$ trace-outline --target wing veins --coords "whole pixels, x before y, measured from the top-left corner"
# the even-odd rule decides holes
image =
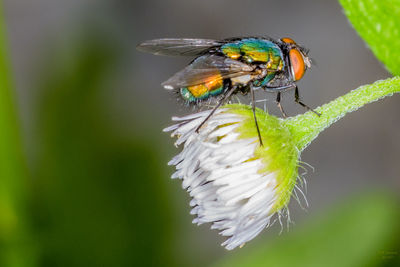
[[[225,57],[208,54],[210,55],[205,55],[198,58],[185,68],[174,75],[162,84],[166,89],[177,89],[189,86],[201,84],[205,82],[236,77],[253,73],[254,68],[244,63]]]

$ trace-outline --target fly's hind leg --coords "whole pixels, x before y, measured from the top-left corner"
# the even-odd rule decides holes
[[[313,112],[314,113],[319,116],[321,116],[321,114],[315,111],[311,108],[302,102],[300,100],[299,91],[297,85],[295,87],[295,102],[299,104],[308,110]]]
[[[211,117],[220,106],[226,101],[227,101],[237,88],[236,86],[233,86],[218,102],[216,106],[214,107],[210,113],[201,123],[196,129],[195,132],[198,133],[200,129],[208,119],[212,118]]]

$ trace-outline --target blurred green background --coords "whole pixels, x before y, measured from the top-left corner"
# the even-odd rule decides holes
[[[231,36],[268,35],[277,38],[289,36],[310,49],[310,53],[317,63],[299,84],[304,101],[311,106],[318,106],[360,85],[390,76],[352,29],[336,1],[226,1],[195,1],[173,0],[157,1],[97,0],[4,0],[3,11],[5,16],[1,39],[0,93],[0,266],[367,266],[400,266],[399,163],[400,142],[399,97],[393,97],[371,105],[347,117],[322,134],[303,154],[302,160],[314,166],[316,171],[307,173],[309,208],[305,211],[293,200],[290,206],[291,218],[297,223],[279,235],[281,229],[278,223],[243,248],[228,252],[218,245],[224,240],[206,225],[199,227],[191,224],[189,197],[181,188],[180,182],[168,179],[174,170],[165,164],[178,151],[167,134],[160,131],[170,123],[170,116],[187,114],[193,111],[176,102],[176,97],[161,88],[160,83],[191,60],[156,57],[136,52],[134,47],[141,41],[152,38],[171,37],[226,38]],[[285,93],[283,103],[289,115],[304,111],[295,105],[291,93]],[[271,113],[279,114],[274,102],[274,95],[259,93],[258,98],[268,98],[267,105]]]

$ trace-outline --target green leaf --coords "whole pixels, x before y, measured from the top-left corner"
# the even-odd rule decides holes
[[[219,267],[227,266],[231,267],[238,266],[254,267],[263,266],[305,266],[309,267],[316,266],[394,266],[394,261],[398,260],[398,251],[395,247],[398,241],[399,231],[399,219],[398,200],[384,193],[367,193],[361,196],[352,197],[343,201],[335,208],[320,217],[314,218],[312,222],[305,223],[303,227],[299,226],[295,227],[287,234],[277,237],[274,241],[270,240],[258,246],[250,244],[231,256],[224,259],[215,265]]]
[[[359,34],[367,43],[377,58],[384,63],[387,69],[394,75],[400,75],[400,0],[339,0],[344,9],[345,13],[356,30]]]

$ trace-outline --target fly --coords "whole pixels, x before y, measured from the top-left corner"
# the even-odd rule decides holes
[[[229,100],[232,95],[240,92],[246,95],[250,93],[252,101],[252,109],[260,143],[263,144],[255,112],[255,102],[254,89],[260,88],[266,91],[277,93],[276,102],[284,118],[287,116],[281,104],[281,92],[291,89],[295,90],[295,102],[318,115],[320,115],[300,100],[299,92],[296,82],[302,78],[307,70],[311,67],[311,60],[308,56],[308,51],[289,38],[284,38],[277,40],[269,38],[233,38],[221,40],[199,39],[182,39],[169,38],[165,39],[157,39],[143,42],[137,46],[138,50],[158,55],[175,56],[192,56],[196,57],[188,66],[174,75],[162,84],[165,89],[178,91],[183,99],[191,103],[197,104],[204,100],[214,97],[219,97],[218,103],[198,127],[196,133],[222,104]]]

